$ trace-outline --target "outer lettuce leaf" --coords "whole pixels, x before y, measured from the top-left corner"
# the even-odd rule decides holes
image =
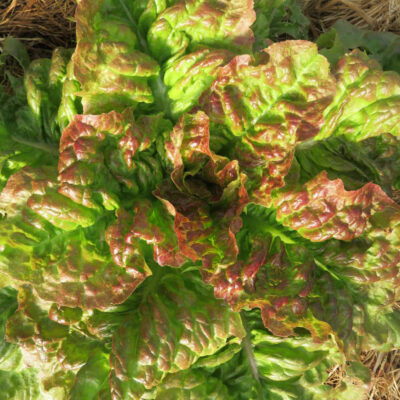
[[[393,310],[394,300],[397,290],[393,287],[398,285],[397,281],[395,285],[390,281],[381,281],[360,285],[357,280],[350,281],[345,274],[340,275],[341,268],[336,265],[334,261],[326,262],[325,266],[330,272],[321,273],[318,277],[318,282],[310,293],[309,306],[316,318],[328,322],[334,331],[343,342],[345,353],[349,359],[357,359],[361,351],[375,350],[380,351],[388,351],[399,346],[400,340],[399,332],[400,324],[400,317],[398,312]]]
[[[63,230],[54,226],[42,217],[31,210],[29,200],[33,198],[35,208],[37,204],[37,198],[52,190],[54,170],[40,170],[24,169],[11,177],[0,196],[0,203],[7,216],[0,223],[2,233],[1,242],[2,246],[1,257],[2,270],[15,279],[32,284],[41,297],[61,305],[72,307],[82,306],[86,308],[103,307],[124,301],[144,278],[151,273],[146,264],[142,262],[143,270],[138,263],[133,269],[128,266],[121,267],[114,263],[104,237],[108,222],[104,217],[85,229],[78,227],[74,229]],[[52,217],[60,215],[63,220],[81,220],[86,217],[82,210],[71,202],[74,206],[67,211],[73,215],[68,216],[47,204],[41,211],[48,210]],[[55,206],[61,207],[58,201]],[[20,267],[15,269],[15,263]]]
[[[147,280],[142,300],[138,308],[127,317],[126,322],[114,333],[111,361],[111,380],[112,396],[116,399],[129,397],[133,399],[148,398],[147,392],[156,394],[157,388],[166,378],[165,389],[180,380],[185,387],[184,375],[168,378],[171,374],[188,369],[200,358],[214,353],[225,346],[232,335],[242,339],[244,334],[239,315],[231,311],[218,300],[213,299],[208,289],[204,287],[198,278],[168,273],[159,276],[155,276]]]
[[[88,337],[84,331],[78,334],[79,329],[73,330],[68,326],[52,321],[48,315],[48,305],[35,298],[31,287],[27,285],[20,287],[18,295],[18,310],[8,319],[6,331],[8,341],[18,344],[23,353],[25,364],[38,368],[38,376],[46,392],[43,396],[52,394],[58,398],[64,398],[70,393],[75,373],[79,368],[87,362],[89,366],[96,362],[92,358],[97,359],[105,350],[104,345],[99,341]]]
[[[344,135],[350,140],[359,141],[386,133],[390,133],[395,136],[399,135],[400,76],[394,72],[382,72],[381,68],[375,60],[370,59],[358,50],[354,51],[340,60],[335,67],[334,73],[337,80],[337,92],[333,101],[324,112],[325,123],[315,139],[323,139],[333,135],[337,136]]]
[[[296,148],[295,159],[290,173],[292,180],[296,180],[300,183],[305,183],[323,171],[327,172],[328,178],[332,180],[339,178],[343,181],[346,190],[355,190],[370,182],[378,184],[390,197],[393,193],[393,189],[400,188],[400,140],[389,134],[384,134],[380,136],[370,138],[357,143],[349,140],[344,137],[334,137],[312,143],[307,143],[303,148],[302,144]]]
[[[0,317],[0,370],[7,371],[15,370],[19,368],[22,360],[22,356],[18,346],[5,342],[5,328],[7,320],[15,311],[17,307],[16,291],[8,286],[0,290],[0,308],[1,312]]]
[[[146,111],[162,111],[175,118],[195,105],[203,90],[207,88],[215,78],[218,67],[226,62],[236,53],[252,49],[253,35],[250,27],[255,18],[251,0],[222,1],[217,4],[208,0],[175,1],[143,0],[130,4],[125,1],[109,0],[98,2],[86,0],[77,7],[77,48],[73,56],[74,64],[74,74],[81,87],[70,88],[82,98],[84,113],[99,113],[113,110],[121,111],[127,106],[133,106]],[[66,104],[66,110],[72,108]]]
[[[359,28],[351,24],[345,20],[338,20],[329,31],[320,35],[316,41],[320,49],[320,53],[324,55],[333,65],[346,53],[356,48],[366,51],[369,56],[379,62],[382,66],[384,70],[390,70],[400,72],[400,53],[399,48],[400,40],[399,35],[389,32],[378,32]]]
[[[316,135],[323,124],[323,112],[335,94],[335,82],[329,71],[329,65],[326,59],[318,55],[316,45],[305,41],[287,41],[271,45],[256,60],[248,55],[237,56],[227,65],[219,70],[218,77],[213,83],[209,91],[202,96],[200,103],[210,117],[212,133],[229,137],[228,142],[214,145],[214,149],[238,160],[241,168],[249,177],[247,186],[250,192],[252,201],[266,206],[270,206],[270,195],[273,189],[282,187],[292,161],[296,143]]]
[[[238,233],[239,249],[238,261],[223,270],[212,273],[208,271],[203,272],[204,279],[214,286],[215,295],[226,300],[236,312],[244,308],[260,308],[264,325],[273,333],[280,336],[294,335],[296,327],[303,327],[310,331],[315,340],[326,340],[330,333],[335,333],[342,342],[347,355],[356,358],[363,349],[380,349],[384,351],[400,344],[398,332],[400,317],[392,308],[398,292],[399,240],[399,207],[376,185],[370,183],[358,190],[350,192],[345,191],[341,180],[329,181],[324,173],[302,186],[282,189],[274,194],[275,216],[248,206],[247,215],[243,217],[243,229]],[[285,229],[274,222],[275,218],[297,232]]]
[[[41,393],[39,385],[37,381],[37,371],[33,368],[27,368],[20,372],[10,371],[4,371],[0,370],[0,383],[2,390],[2,395],[4,399],[21,400],[29,399],[30,400],[39,400],[41,397]]]
[[[257,18],[255,22],[251,27],[255,35],[255,50],[263,49],[266,45],[268,40],[277,41],[284,36],[289,36],[293,39],[307,39],[309,26],[309,21],[302,12],[301,6],[298,0],[254,0],[254,6]]]
[[[36,117],[27,105],[26,92],[21,79],[15,79],[13,82],[13,95],[6,95],[0,86],[0,102],[2,105],[0,113],[0,191],[4,187],[8,179],[11,175],[27,165],[32,166],[55,165],[57,161],[57,148],[52,144],[47,142],[47,138],[43,136],[40,125]]]
[[[56,48],[53,53],[52,59],[36,59],[30,65],[24,76],[24,80],[27,96],[27,101],[29,106],[36,118],[39,129],[36,135],[42,131],[42,140],[58,144],[61,133],[59,128],[57,115],[62,93],[62,84],[65,78],[67,72],[66,67],[72,53],[71,51],[63,48]]]
[[[74,74],[81,87],[79,94],[82,98],[83,109],[85,113],[99,113],[113,110],[120,111],[139,102],[151,103],[154,99],[149,84],[149,78],[158,75],[159,66],[150,56],[140,50],[139,39],[132,26],[131,18],[119,1],[113,0],[106,0],[96,1],[87,0],[79,2],[76,12],[77,30],[77,45],[73,56]]]
[[[77,81],[74,72],[74,64],[72,58],[66,66],[66,72],[65,79],[62,86],[62,92],[60,105],[58,109],[57,116],[58,123],[60,127],[61,132],[65,129],[74,118],[75,114],[82,114],[83,110],[81,98],[76,94],[80,92],[81,84]]]
[[[207,0],[191,0],[186,2],[180,1],[159,2],[149,1],[148,7],[140,17],[138,22],[139,30],[152,21],[149,32],[145,29],[150,52],[162,65],[161,72],[158,80],[153,82],[152,87],[156,103],[156,109],[160,109],[175,119],[196,105],[202,92],[208,88],[217,75],[218,67],[224,65],[236,54],[246,51],[250,51],[254,38],[250,26],[254,22],[255,16],[252,6],[252,2],[248,0],[223,1],[218,3]],[[155,10],[160,14],[155,17]],[[165,5],[171,6],[164,10]]]
[[[289,338],[281,338],[270,334],[260,326],[258,315],[246,313],[245,319],[246,323],[247,335],[243,341],[243,350],[229,362],[222,365],[215,370],[214,374],[227,385],[231,400],[278,400],[299,399],[312,400],[325,399],[346,400],[351,386],[344,382],[337,389],[324,383],[328,376],[328,368],[339,365],[345,366],[345,359],[333,337],[322,344],[315,343],[311,337],[305,334]],[[356,365],[348,368],[349,379],[360,381],[361,376],[365,381],[365,368]],[[359,396],[368,392],[368,384],[360,385],[356,386]]]
[[[24,78],[15,78],[9,75],[9,79],[12,84],[12,94],[6,94],[0,87],[0,102],[2,106],[0,112],[0,189],[2,189],[11,175],[27,165],[31,167],[49,165],[54,165],[57,161],[60,132],[57,119],[57,109],[61,100],[62,84],[65,78],[66,70],[66,64],[71,54],[69,50],[61,48],[56,48],[53,53],[52,59],[38,59],[34,61],[27,67]]]
[[[78,372],[73,386],[68,399],[75,400],[83,399],[88,400],[111,400],[109,377],[109,372],[110,368],[108,355],[104,353],[99,353],[90,358],[89,360]]]
[[[398,252],[400,207],[389,198],[385,194],[378,186],[370,183],[358,190],[349,192],[345,191],[341,180],[329,181],[323,173],[302,187],[294,190],[289,188],[276,195],[277,218],[284,224],[296,230],[303,236],[313,241],[327,241],[314,249],[315,260],[320,269],[327,272],[320,272],[310,296],[317,318],[327,321],[343,340],[349,352],[356,352],[363,348],[377,347],[384,343],[394,346],[398,346],[399,338],[397,334],[399,315],[391,309],[398,290],[398,268],[400,257]]]
[[[221,381],[213,377],[208,376],[199,370],[185,370],[185,371],[170,375],[157,387],[157,393],[156,400],[201,400],[206,399],[223,400],[230,398],[229,393],[225,385],[223,385]]]
[[[6,341],[6,321],[13,315],[17,308],[17,292],[13,289],[9,287],[5,287],[0,290],[0,383],[2,391],[2,397],[7,400],[10,399],[29,399],[35,400],[40,398],[41,390],[37,376],[37,370],[33,368],[24,368],[22,361],[22,355],[20,349],[17,345]]]
[[[189,0],[184,2],[180,1],[168,8],[160,14],[152,25],[147,35],[148,45],[154,57],[160,61],[164,61],[175,55],[184,53],[189,46],[195,46],[200,44],[213,47],[244,51],[249,50],[253,40],[253,34],[249,27],[255,21],[255,15],[252,5],[252,0],[236,0],[232,1],[222,0],[217,4],[209,0]]]
[[[60,137],[60,132],[57,119],[57,109],[61,100],[62,83],[66,73],[65,67],[71,55],[69,50],[61,48],[56,48],[53,53],[52,59],[43,58],[34,60],[25,70],[24,79],[14,77],[8,73],[9,79],[12,85],[13,94],[8,96],[1,92],[2,108],[0,115],[0,129],[6,131],[17,142],[21,142],[32,146],[55,151]]]
[[[175,219],[175,229],[180,251],[193,261],[202,260],[204,268],[214,269],[219,268],[234,260],[237,254],[237,248],[235,234],[240,228],[241,222],[239,216],[247,201],[247,193],[244,186],[245,176],[240,174],[237,161],[231,161],[210,151],[209,146],[209,133],[208,118],[202,111],[195,114],[185,114],[165,140],[166,157],[172,165],[171,179],[164,182],[154,193],[166,206]]]
[[[215,296],[223,299],[236,311],[251,308],[260,308],[264,326],[275,335],[282,336],[296,335],[294,329],[302,326],[311,332],[316,341],[326,341],[332,329],[328,324],[314,317],[308,309],[307,297],[315,283],[316,264],[313,258],[312,252],[308,250],[305,244],[287,234],[284,229],[271,225],[271,220],[262,213],[255,214],[251,210],[244,219],[243,229],[238,235],[240,243],[238,261],[215,273],[203,272],[203,277],[206,282],[213,285]]]
[[[380,187],[374,184],[370,183],[355,191],[346,191],[341,180],[330,181],[324,172],[302,186],[294,189],[286,188],[277,193],[274,202],[277,212],[277,220],[286,226],[297,231],[304,237],[312,241],[319,242],[333,238],[339,240],[350,241],[361,236],[365,232],[367,236],[374,234],[374,229],[379,230],[379,226],[395,228],[395,224],[400,217],[400,207],[386,195]]]

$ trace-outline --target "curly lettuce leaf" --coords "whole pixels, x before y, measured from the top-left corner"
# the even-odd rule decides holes
[[[337,93],[331,104],[324,111],[325,122],[318,134],[314,139],[319,140],[332,136],[343,135],[349,139],[357,142],[372,137],[388,133],[398,137],[399,133],[400,75],[392,71],[383,71],[377,62],[358,50],[354,51],[340,59],[333,72],[337,81]]]
[[[311,241],[321,243],[314,247],[313,253],[319,270],[315,284],[310,294],[310,300],[314,305],[314,314],[319,320],[327,321],[344,342],[350,353],[363,349],[382,346],[397,346],[399,339],[397,332],[399,315],[391,309],[397,292],[399,255],[396,250],[399,245],[399,227],[400,207],[386,195],[379,186],[370,183],[355,191],[345,191],[341,180],[329,181],[323,172],[305,185],[292,189],[288,188],[277,195],[274,203],[277,209],[277,219]]]
[[[360,142],[354,142],[343,136],[330,138],[298,146],[295,153],[295,161],[292,165],[289,175],[300,183],[305,183],[313,178],[323,171],[327,171],[327,175],[330,180],[341,178],[347,190],[355,190],[370,182],[377,184],[391,197],[396,189],[400,189],[400,139],[389,134],[384,134],[379,136],[366,139]]]
[[[80,84],[80,90],[78,94],[82,99],[84,113],[99,113],[113,110],[122,111],[125,107],[134,105],[139,102],[153,102],[153,96],[149,84],[150,77],[158,75],[159,67],[155,60],[141,50],[138,37],[131,25],[131,18],[119,1],[108,0],[96,1],[87,0],[79,2],[76,10],[77,32],[77,46],[72,58],[75,78]]]
[[[37,380],[37,370],[33,368],[26,368],[20,372],[10,371],[4,371],[0,370],[0,383],[2,390],[2,395],[5,399],[22,400],[26,399],[35,400],[39,400],[42,395],[39,384]]]
[[[124,192],[135,196],[147,193],[154,189],[162,180],[164,176],[160,162],[155,152],[155,141],[157,136],[170,129],[170,123],[163,119],[161,115],[142,116],[136,122],[131,109],[127,109],[122,113],[111,112],[99,115],[77,115],[72,123],[64,130],[60,144],[59,173],[58,179],[60,183],[59,192],[77,204],[96,211],[118,209]]]
[[[72,58],[68,63],[66,67],[66,74],[62,86],[62,91],[60,104],[57,113],[57,118],[61,133],[65,129],[74,118],[76,114],[83,114],[82,99],[78,95],[81,87],[80,83],[77,81],[74,72],[74,66]]]
[[[121,244],[127,248],[134,246],[139,246],[140,239],[153,246],[153,258],[155,262],[162,266],[166,265],[174,267],[181,267],[187,260],[186,256],[182,255],[178,247],[178,241],[175,234],[173,217],[169,213],[162,203],[154,199],[152,203],[149,199],[141,200],[136,201],[133,211],[133,218],[130,219],[129,214],[120,209],[118,214],[120,222],[126,224],[126,231],[120,236],[114,232],[109,234],[115,239],[117,237],[122,240]]]
[[[58,48],[53,51],[52,59],[36,59],[30,65],[24,76],[24,80],[27,96],[27,102],[37,121],[38,131],[42,133],[42,140],[57,144],[61,134],[58,124],[58,120],[57,116],[62,94],[62,84],[66,75],[66,67],[71,55],[71,51],[63,48]]]
[[[60,137],[60,129],[57,116],[57,110],[61,100],[62,85],[64,81],[66,72],[66,65],[71,55],[71,51],[61,48],[54,49],[52,59],[37,59],[26,67],[24,78],[15,78],[9,75],[12,86],[12,94],[6,94],[0,87],[0,101],[2,105],[0,112],[0,189],[2,189],[11,175],[27,165],[31,167],[57,164],[58,144]]]
[[[357,381],[358,394],[368,393],[368,375],[365,367],[348,368],[348,379],[341,383],[339,387],[335,388],[326,384],[329,369],[338,366],[345,366],[345,358],[334,338],[330,337],[324,344],[315,343],[310,335],[302,334],[288,338],[273,336],[260,325],[258,315],[253,313],[242,313],[248,335],[243,340],[243,348],[241,352],[228,362],[215,369],[213,375],[220,379],[227,386],[231,400],[264,400],[271,399],[278,400],[297,399],[313,400],[326,399],[345,400],[349,389],[352,389],[352,382]]]
[[[2,190],[10,176],[26,166],[34,166],[56,165],[58,152],[57,147],[47,141],[42,135],[42,131],[37,119],[27,105],[26,93],[24,89],[22,80],[16,80],[13,95],[5,94],[0,86],[0,101],[2,105],[0,112],[0,190]]]
[[[310,22],[302,12],[301,6],[298,0],[254,0],[254,7],[256,14],[256,20],[252,27],[255,37],[255,50],[259,50],[264,48],[269,40],[278,41],[284,36],[288,36],[294,39],[307,39]]]
[[[203,279],[214,287],[214,293],[217,298],[223,298],[236,312],[245,309],[260,308],[264,326],[275,335],[282,336],[295,335],[295,328],[301,327],[307,329],[313,336],[316,341],[325,341],[332,331],[331,327],[325,322],[315,318],[308,308],[308,302],[307,297],[312,289],[316,279],[316,263],[310,250],[290,232],[286,232],[263,213],[255,213],[251,209],[243,219],[243,228],[238,235],[239,247],[238,260],[225,268],[213,273],[208,271],[202,273]]]
[[[398,327],[400,316],[393,308],[399,283],[398,278],[399,255],[397,249],[399,245],[399,207],[376,185],[370,183],[358,190],[347,192],[340,180],[329,181],[324,173],[306,184],[282,189],[274,194],[274,203],[276,214],[249,206],[243,220],[243,228],[238,234],[239,250],[238,261],[217,272],[203,271],[203,278],[214,287],[215,295],[227,301],[234,310],[260,308],[264,325],[275,335],[284,336],[293,335],[297,327],[306,328],[317,341],[325,341],[330,333],[336,334],[348,355],[356,359],[362,350],[375,348],[385,350],[399,345]],[[276,220],[290,228],[285,228],[277,224]]]
[[[250,51],[254,36],[249,26],[254,22],[255,16],[250,0],[223,1],[216,4],[210,0],[176,1],[164,1],[144,0],[130,4],[125,1],[109,0],[98,2],[86,0],[77,7],[77,48],[73,57],[74,66],[73,74],[81,88],[76,87],[75,94],[82,97],[84,113],[99,113],[113,110],[121,111],[128,105],[147,112],[163,112],[171,117],[176,118],[196,104],[201,94],[215,78],[219,66],[224,64],[236,54],[245,51]]]
[[[325,241],[332,238],[345,241],[350,241],[364,235],[368,237],[378,234],[383,229],[390,229],[394,233],[393,237],[386,235],[387,240],[395,239],[396,228],[400,215],[400,207],[384,193],[382,189],[377,185],[370,183],[355,191],[346,191],[341,180],[330,181],[327,177],[325,171],[299,188],[287,188],[275,193],[274,205],[277,210],[277,220],[286,226],[297,231],[304,237],[315,242]]]
[[[86,228],[61,225],[68,230],[55,226],[31,209],[37,206],[37,197],[43,196],[49,189],[54,195],[54,170],[45,170],[23,169],[11,177],[0,196],[1,210],[7,214],[0,222],[1,236],[1,265],[4,272],[15,279],[32,284],[39,295],[44,299],[55,302],[60,306],[93,308],[97,307],[102,308],[114,303],[123,302],[150,272],[146,264],[142,262],[143,270],[138,263],[133,269],[115,264],[103,234],[110,223],[105,219],[99,219]],[[88,222],[81,208],[76,208],[74,204],[69,212],[73,211],[69,218]],[[69,219],[57,208],[53,208],[47,203],[42,212],[51,212],[51,219],[60,214],[63,222]],[[61,207],[58,201],[54,207]],[[33,197],[34,205],[29,203]],[[16,262],[20,268],[14,268]],[[104,277],[108,277],[105,282]]]
[[[18,345],[24,355],[24,364],[36,367],[37,379],[36,387],[40,387],[42,398],[54,397],[55,398],[66,398],[74,384],[74,376],[83,364],[88,369],[103,354],[105,358],[105,349],[103,343],[88,336],[83,329],[81,333],[79,326],[71,327],[67,325],[57,323],[49,318],[49,304],[43,302],[36,298],[30,286],[24,285],[18,290],[18,310],[8,318],[6,329],[7,340]],[[21,372],[28,371],[24,368]],[[31,384],[33,390],[35,385]]]
[[[215,154],[209,149],[209,123],[208,118],[202,111],[194,114],[187,114],[183,116],[165,140],[166,157],[170,164],[171,174],[171,179],[163,182],[154,193],[165,205],[174,218],[175,222],[175,230],[180,251],[193,261],[202,260],[204,268],[216,269],[235,259],[237,254],[235,235],[241,224],[239,216],[248,199],[246,190],[244,186],[245,180],[244,174],[240,174],[237,161],[230,161],[226,158]]]
[[[172,374],[189,369],[199,358],[212,354],[224,347],[231,336],[242,338],[244,334],[239,315],[231,311],[221,302],[210,296],[210,291],[196,277],[167,273],[156,275],[146,281],[146,289],[139,307],[128,315],[125,321],[114,334],[111,361],[111,391],[114,399],[130,397],[134,399],[146,398],[146,393],[156,393],[158,386],[168,379],[165,384],[168,389],[168,382],[173,383],[175,378]]]
[[[160,61],[164,61],[178,54],[182,54],[190,46],[202,45],[242,51],[250,50],[253,40],[253,34],[249,27],[254,22],[255,16],[251,0],[237,0],[233,1],[223,0],[217,4],[209,0],[190,0],[185,2],[179,1],[161,13],[153,23],[147,35],[149,48],[155,58]]]
[[[156,400],[200,400],[204,399],[223,400],[229,398],[229,393],[227,387],[219,380],[199,370],[187,370],[167,376],[161,384],[157,388],[157,393]]]
[[[337,20],[329,31],[323,33],[317,38],[316,42],[320,49],[320,53],[327,57],[331,64],[335,65],[340,58],[346,53],[356,48],[367,52],[368,56],[378,61],[382,66],[384,70],[391,70],[400,73],[400,53],[399,48],[400,40],[399,35],[389,32],[378,32],[365,29],[361,29],[345,20]]]
[[[219,70],[218,77],[200,100],[201,105],[209,116],[212,134],[228,137],[221,145],[216,141],[215,150],[239,161],[239,165],[249,178],[247,185],[252,201],[269,207],[271,190],[284,186],[284,176],[288,173],[292,161],[296,143],[317,135],[324,122],[323,113],[335,94],[335,82],[329,71],[329,64],[326,59],[318,54],[316,45],[305,41],[288,41],[271,45],[256,59],[248,55],[236,56],[229,64]]]
[[[185,54],[179,57],[175,57],[166,64],[163,80],[166,88],[171,115],[174,117],[180,116],[194,106],[201,95],[211,84],[217,77],[219,67],[223,66],[234,57],[235,53],[225,49],[214,49],[202,46],[188,54]]]
[[[62,85],[66,72],[66,65],[71,55],[69,50],[62,48],[55,48],[51,59],[43,58],[32,61],[26,69],[23,80],[9,76],[12,83],[13,94],[8,96],[2,93],[4,103],[0,114],[1,125],[16,141],[32,145],[40,148],[40,142],[43,148],[51,148],[57,145],[60,137],[60,131],[57,118],[57,110],[61,100]]]

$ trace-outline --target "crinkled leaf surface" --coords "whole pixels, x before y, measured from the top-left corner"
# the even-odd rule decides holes
[[[67,199],[51,189],[55,170],[35,170],[26,168],[13,175],[8,182],[0,197],[2,209],[7,215],[0,223],[2,231],[1,241],[2,245],[1,258],[2,270],[15,279],[31,283],[42,298],[70,307],[83,306],[88,308],[105,307],[114,303],[119,303],[126,299],[136,287],[151,272],[143,261],[141,268],[138,264],[133,269],[115,264],[104,236],[108,220],[101,219],[96,222],[92,214],[87,217],[87,212],[82,206],[76,207],[72,201],[65,203],[56,202],[54,207],[68,206],[67,210],[73,221],[77,219],[88,228],[73,225],[59,224],[55,226],[33,211],[38,203],[36,198],[45,194],[47,190],[51,190],[50,201],[56,198]],[[50,212],[50,222],[60,214],[63,222],[66,216],[59,208],[54,210],[48,202],[40,211],[46,216],[45,212]],[[30,207],[25,202],[33,199],[34,204]],[[20,268],[13,268],[16,262]]]
[[[377,60],[382,66],[384,70],[390,70],[400,72],[400,53],[399,48],[400,40],[399,35],[389,32],[378,32],[365,29],[361,29],[345,20],[340,19],[334,24],[330,30],[321,34],[316,40],[321,52],[333,65],[346,53],[356,48],[366,51],[369,57]]]
[[[263,49],[269,40],[275,41],[279,41],[280,37],[285,36],[289,36],[293,39],[308,39],[309,21],[302,12],[300,3],[296,0],[255,0],[254,5],[256,16],[256,21],[251,27],[255,35],[255,50]]]
[[[330,138],[322,141],[316,141],[312,143],[307,143],[303,148],[302,144],[296,148],[295,159],[290,171],[291,179],[300,183],[305,183],[323,171],[327,172],[328,178],[332,180],[340,178],[347,190],[355,190],[370,182],[378,184],[390,197],[395,189],[399,189],[400,182],[399,178],[400,170],[399,160],[400,142],[399,138],[389,134],[384,134],[379,136],[369,138],[360,142],[354,142],[343,136]]]
[[[325,384],[330,368],[345,364],[345,359],[334,339],[330,337],[324,344],[316,344],[310,336],[304,334],[285,339],[272,335],[260,325],[259,316],[253,313],[242,313],[247,331],[247,335],[244,340],[243,350],[228,362],[215,369],[213,375],[219,378],[228,388],[231,400],[266,400],[272,399],[276,400],[299,399],[313,400],[324,399],[345,399],[349,388],[344,381],[337,389]],[[368,384],[356,386],[360,395],[367,392]],[[353,374],[353,379],[358,377],[361,373]],[[348,375],[352,375],[350,369]]]
[[[329,65],[323,57],[318,55],[316,45],[305,41],[287,41],[274,44],[267,48],[256,59],[249,55],[237,56],[227,65],[219,70],[219,76],[213,83],[209,91],[202,96],[201,104],[210,117],[212,131],[221,136],[228,136],[228,141],[216,142],[213,147],[217,151],[223,151],[228,157],[237,159],[241,168],[249,176],[248,185],[252,201],[268,206],[270,205],[270,195],[271,191],[284,185],[284,178],[290,167],[296,143],[316,135],[323,124],[323,111],[331,101],[335,93],[335,82],[329,71]]]
[[[137,309],[128,315],[127,319],[114,334],[111,361],[111,392],[114,399],[130,398],[137,399],[144,398],[147,391],[157,391],[157,387],[169,375],[189,368],[201,357],[212,354],[226,345],[231,336],[242,338],[244,333],[239,314],[231,311],[221,302],[210,297],[210,290],[204,287],[200,280],[169,273],[147,279],[143,299]],[[173,382],[175,377],[166,382]]]
[[[331,72],[329,62],[310,41],[294,40],[270,44],[271,35],[289,34],[296,39],[305,33],[302,15],[295,1],[207,0],[80,0],[77,10],[77,46],[71,58],[71,50],[57,49],[51,60],[37,60],[28,68],[24,81],[11,77],[14,95],[1,94],[0,131],[0,271],[18,291],[18,309],[15,290],[0,290],[0,326],[13,344],[1,342],[0,375],[11,395],[49,398],[128,399],[347,399],[367,389],[369,376],[358,361],[360,351],[375,349],[386,351],[400,346],[399,312],[392,310],[399,294],[399,207],[389,198],[398,186],[398,74],[382,71],[375,61],[358,51],[343,56]],[[324,384],[329,369],[347,363],[347,379],[337,389]]]
[[[335,67],[334,74],[337,80],[337,92],[333,101],[324,111],[325,123],[315,139],[322,139],[334,135],[344,135],[355,142],[383,134],[389,133],[395,136],[399,136],[399,129],[400,79],[399,75],[392,71],[382,71],[378,63],[374,60],[370,59],[359,50],[354,51],[340,59]]]
[[[193,261],[201,259],[205,268],[215,269],[235,259],[237,252],[235,234],[240,227],[241,223],[239,216],[248,199],[247,193],[244,186],[245,176],[239,172],[239,167],[237,161],[231,161],[225,157],[219,156],[211,151],[209,147],[209,119],[202,111],[194,114],[188,114],[181,118],[165,141],[166,156],[171,165],[172,170],[170,179],[163,182],[154,193],[166,206],[175,219],[175,230],[181,252]]]
[[[398,314],[392,311],[393,300],[397,293],[399,256],[397,251],[399,238],[399,224],[400,208],[376,185],[370,183],[355,191],[345,191],[341,180],[329,181],[325,174],[320,174],[296,193],[296,201],[292,196],[294,192],[289,189],[276,196],[277,218],[284,224],[299,232],[303,236],[314,242],[321,242],[322,246],[316,250],[316,261],[319,267],[326,271],[316,280],[315,293],[311,293],[317,318],[327,320],[345,341],[347,346],[356,349],[376,346],[379,341],[374,335],[383,335],[386,339],[380,343],[395,345],[398,341],[397,328]],[[335,319],[334,315],[348,316]],[[377,308],[382,310],[375,314]],[[321,301],[316,299],[321,295]]]

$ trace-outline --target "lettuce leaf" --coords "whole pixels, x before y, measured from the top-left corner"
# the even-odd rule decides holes
[[[359,361],[361,352],[372,349],[386,351],[400,346],[400,314],[394,308],[399,292],[400,207],[393,199],[399,186],[399,75],[385,70],[358,49],[342,56],[333,68],[314,43],[304,40],[270,41],[282,35],[305,37],[307,27],[295,1],[207,0],[81,0],[77,7],[77,47],[73,50],[57,49],[51,59],[41,59],[27,65],[24,79],[10,78],[14,94],[1,93],[0,130],[0,376],[8,398],[79,399],[278,399],[347,399],[368,391],[369,374]],[[337,366],[346,370],[346,376],[338,388],[325,384],[329,371]]]
[[[323,113],[335,94],[335,82],[329,71],[329,66],[325,58],[319,55],[314,44],[304,41],[288,41],[271,45],[259,55],[259,61],[248,55],[235,57],[227,66],[220,69],[219,77],[202,97],[200,103],[210,117],[212,130],[222,136],[228,136],[228,141],[217,147],[216,151],[226,152],[228,157],[238,159],[240,166],[249,178],[247,184],[251,201],[268,206],[270,205],[270,195],[273,190],[284,185],[284,177],[288,172],[292,161],[296,143],[317,135],[324,122]]]
[[[365,51],[372,58],[378,61],[382,66],[384,70],[391,70],[400,73],[400,57],[399,46],[400,40],[399,36],[391,32],[378,32],[370,30],[361,29],[345,20],[339,19],[332,27],[329,31],[323,33],[317,38],[316,42],[320,49],[320,53],[324,55],[333,65],[346,53],[356,48]]]

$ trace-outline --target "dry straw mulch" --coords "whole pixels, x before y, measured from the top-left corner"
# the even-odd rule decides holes
[[[26,47],[31,60],[43,57],[50,57],[53,49],[58,46],[67,47],[73,47],[75,42],[75,30],[74,15],[76,4],[75,0],[0,0],[0,54],[2,47],[2,41],[8,36],[12,36],[21,40]],[[23,74],[22,68],[16,61],[9,57],[6,61],[6,65],[0,68],[0,84],[2,84],[6,91],[10,91],[10,85],[4,70],[12,71],[13,75],[20,76]]]
[[[322,32],[327,30],[339,19],[344,19],[361,28],[377,31],[389,31],[400,34],[400,0],[302,0],[304,13],[309,19],[311,23],[311,30],[314,36],[318,36]]]
[[[75,35],[75,25],[73,19],[74,12],[76,5],[75,0],[18,0],[4,1],[0,1],[0,39],[9,35],[21,39],[26,45],[33,58],[41,57],[50,55],[52,49],[58,46],[68,47],[73,46]]]

